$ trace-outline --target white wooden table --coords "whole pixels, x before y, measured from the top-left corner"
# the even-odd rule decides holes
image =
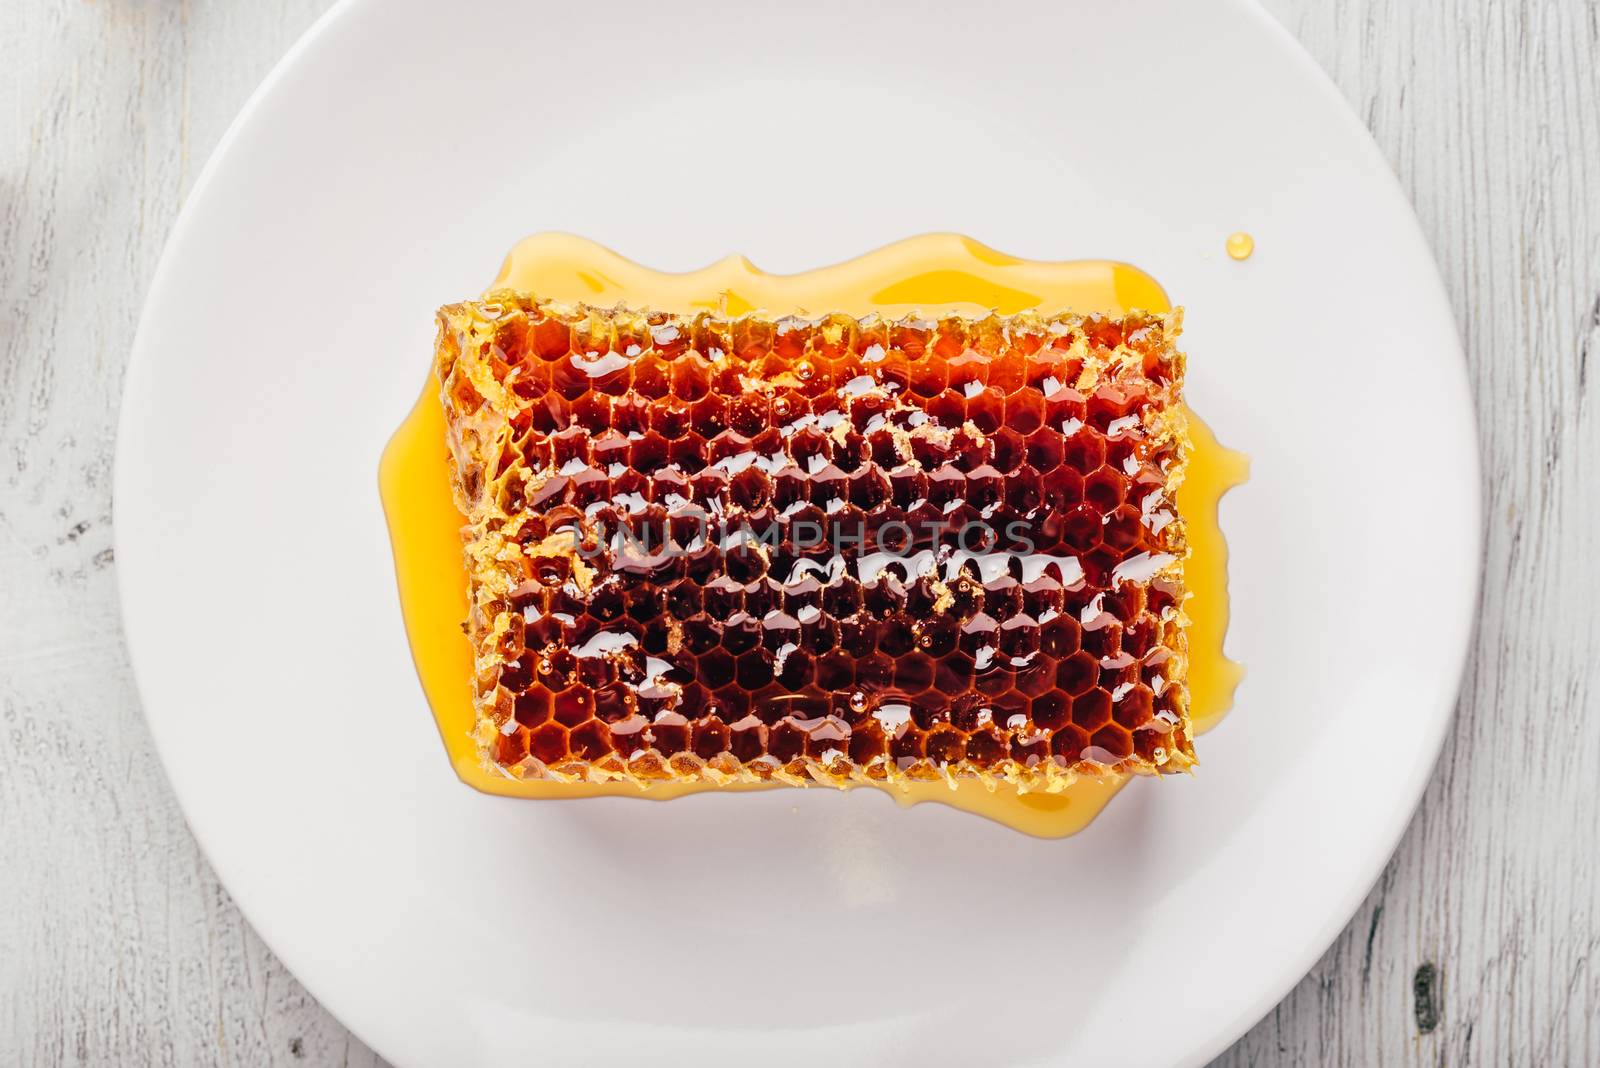
[[[1479,626],[1455,725],[1425,798],[1397,854],[1343,936],[1287,1000],[1217,1062],[1223,1065],[1600,1065],[1600,513],[1600,3],[1592,0],[1267,0],[1328,71],[1370,128],[1415,204],[1454,301],[1480,409],[1488,529]],[[0,1065],[368,1065],[378,1060],[301,988],[254,936],[196,849],[152,751],[119,633],[109,478],[123,369],[145,289],[176,211],[206,156],[253,87],[329,0],[5,0],[0,9],[0,656]],[[1428,616],[1397,590],[1396,607]]]

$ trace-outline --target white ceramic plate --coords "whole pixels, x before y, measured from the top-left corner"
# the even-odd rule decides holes
[[[1474,602],[1479,521],[1474,426],[1453,320],[1410,210],[1367,135],[1308,57],[1254,5],[1224,0],[1116,3],[991,0],[939,15],[924,3],[590,2],[351,0],[318,24],[265,83],[212,158],[174,233],[151,292],[128,375],[116,474],[117,544],[129,642],[153,733],[194,832],[252,924],[309,989],[387,1058],[402,1065],[635,1063],[900,1064],[1199,1064],[1231,1042],[1288,990],[1339,932],[1390,854],[1427,778],[1451,711]],[[447,765],[408,657],[375,481],[379,451],[412,402],[429,356],[434,306],[478,291],[515,238],[549,228],[578,232],[657,268],[692,269],[736,250],[779,272],[827,264],[918,232],[953,229],[1028,258],[1124,258],[1152,271],[1187,308],[1192,400],[1227,443],[1253,457],[1253,479],[1225,502],[1235,610],[1229,649],[1250,668],[1233,716],[1200,742],[1204,766],[1194,778],[1136,783],[1082,836],[1038,841],[939,806],[903,811],[876,792],[701,796],[661,806],[622,800],[534,803],[484,797],[458,784]],[[1255,258],[1232,263],[1222,241],[1237,228],[1257,235]]]

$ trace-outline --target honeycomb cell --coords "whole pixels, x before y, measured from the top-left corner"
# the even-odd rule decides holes
[[[1026,662],[1015,671],[1014,686],[1018,696],[1031,698],[1047,693],[1055,688],[1055,662],[1045,657],[1030,656]]]
[[[1031,435],[1043,426],[1046,413],[1045,397],[1040,392],[1033,390],[1021,390],[1006,397],[1005,422],[1007,428],[1021,436]]]
[[[839,649],[849,656],[858,660],[868,657],[876,650],[877,623],[873,620],[865,617],[865,613],[859,609],[847,617],[841,619],[839,625]]]
[[[849,481],[848,497],[851,504],[865,512],[871,513],[889,499],[891,492],[891,485],[889,480],[881,470],[875,466],[868,466],[859,469]]]
[[[1044,487],[1042,475],[1030,467],[1024,467],[1005,476],[1004,488],[1006,506],[1019,518],[1030,518],[1042,505],[1044,500]]]
[[[977,729],[966,737],[964,758],[975,767],[992,767],[1002,758],[1006,750],[1006,743],[998,733],[989,729]]]
[[[966,397],[956,389],[947,389],[928,402],[925,409],[928,416],[942,427],[953,430],[962,426],[967,417]]]
[[[1095,732],[1090,739],[1090,748],[1101,750],[1106,756],[1099,759],[1101,763],[1113,765],[1132,755],[1133,749],[1131,735],[1123,728],[1114,724],[1110,724]]]
[[[745,691],[730,688],[719,691],[707,706],[707,713],[718,717],[725,723],[731,726],[749,716],[753,701],[751,695]]]
[[[855,686],[869,693],[881,693],[890,689],[894,675],[894,660],[883,652],[876,652],[859,660],[855,668]]]
[[[708,445],[704,438],[695,431],[691,430],[670,443],[668,449],[668,464],[688,473],[697,473],[707,465]]]
[[[920,696],[900,697],[910,709],[911,720],[918,728],[927,731],[953,720],[954,708],[935,696]]]
[[[670,585],[665,592],[665,609],[674,619],[687,620],[699,614],[703,607],[703,587],[689,580],[681,580]]]
[[[756,649],[740,654],[737,658],[734,675],[734,682],[743,689],[754,691],[763,688],[774,681],[773,665],[769,655],[763,650]]]
[[[1059,661],[1057,669],[1057,685],[1063,692],[1074,696],[1087,693],[1098,681],[1099,667],[1098,663],[1092,655],[1079,651]]]
[[[708,441],[722,435],[730,426],[732,398],[714,393],[709,393],[693,404],[690,410],[690,426],[693,432]]]
[[[1123,501],[1125,493],[1125,478],[1112,467],[1106,466],[1095,471],[1085,479],[1083,493],[1085,502],[1104,514],[1116,509]]]
[[[1071,701],[1066,694],[1060,691],[1054,691],[1035,697],[1031,705],[1031,715],[1033,722],[1037,727],[1047,730],[1056,730],[1070,722]]]
[[[815,679],[815,658],[808,652],[796,648],[782,656],[781,665],[775,664],[774,676],[779,685],[792,692],[801,692]]]
[[[977,660],[990,661],[998,645],[999,623],[992,617],[985,613],[978,613],[960,626],[959,646],[962,651]]]
[[[670,366],[662,356],[655,353],[648,353],[636,359],[633,365],[633,391],[641,400],[658,401],[668,395],[671,387]]]
[[[947,365],[944,361],[933,359],[914,359],[909,364],[909,385],[912,392],[926,398],[936,397],[945,391],[950,383]]]
[[[1117,723],[1131,730],[1145,726],[1152,719],[1154,712],[1154,698],[1151,690],[1146,686],[1141,684],[1134,686],[1115,700],[1113,707],[1113,717]]]
[[[975,688],[981,693],[997,699],[1006,696],[1008,691],[1014,687],[1015,681],[1014,673],[992,662],[986,668],[980,663],[976,678]]]
[[[880,425],[868,428],[865,432],[865,438],[871,463],[881,470],[890,474],[892,486],[895,469],[903,462],[909,458],[909,449],[903,453],[900,442],[893,431]]]
[[[903,769],[911,763],[922,758],[925,734],[920,728],[908,724],[898,731],[889,742],[890,755]]]
[[[554,719],[564,726],[574,726],[588,720],[594,712],[594,687],[579,685],[564,690],[554,695],[553,704]]]
[[[1011,734],[1008,757],[1021,769],[1031,769],[1050,756],[1051,735],[1041,733],[1027,733],[1020,731]],[[1074,749],[1074,756],[1081,750]]]
[[[806,734],[792,719],[785,717],[769,729],[767,752],[781,762],[787,762],[800,756],[804,751],[806,740]]]
[[[897,612],[891,616],[886,615],[878,624],[878,651],[895,660],[899,660],[917,647],[917,638],[912,631],[911,621]]]
[[[1114,583],[1116,566],[1129,555],[1107,546],[1100,545],[1080,557],[1080,565],[1086,580],[1092,588],[1105,589]],[[1103,538],[1104,526],[1102,522],[1100,533]]]
[[[712,365],[705,357],[696,352],[690,352],[681,355],[671,363],[670,370],[673,396],[682,401],[693,402],[704,398],[710,391],[713,379]]]
[[[1015,618],[1021,611],[1022,601],[1022,591],[1018,583],[1008,575],[997,577],[984,585],[983,602],[983,612],[997,622],[999,631],[1004,631],[1018,622]]]
[[[593,379],[578,358],[570,357],[556,362],[551,366],[552,391],[568,402],[576,401],[588,393]]]
[[[719,649],[700,656],[696,665],[696,677],[709,688],[716,691],[728,686],[735,678],[736,664],[732,655]]]
[[[963,503],[983,514],[992,514],[992,510],[1001,503],[1005,489],[1005,482],[999,471],[986,464],[977,468],[967,475]],[[984,541],[989,540],[988,535],[998,536],[989,528],[979,528],[981,532],[975,541],[979,548],[986,548]]]
[[[547,764],[563,760],[568,754],[568,731],[558,723],[546,723],[533,730],[528,740],[528,752],[533,758]]]
[[[951,727],[945,727],[929,732],[924,744],[924,756],[940,764],[947,764],[959,761],[964,753],[964,739],[961,732]]]
[[[709,760],[729,750],[731,732],[726,724],[714,716],[709,716],[695,721],[691,729],[691,747],[693,752],[703,760]]]
[[[913,713],[920,726],[930,726],[937,722],[948,721],[965,734],[992,720],[993,712],[986,698],[977,694],[964,694],[951,701],[947,708],[941,708],[936,704],[931,704],[925,713]]]
[[[1006,398],[996,390],[982,389],[970,395],[967,401],[967,418],[982,435],[989,435],[996,433],[1006,423],[1008,408]]]
[[[1175,563],[1150,574],[1148,560],[1181,560],[1186,550],[1170,504],[1184,454],[1176,316],[876,319],[695,315],[565,306],[498,292],[492,303],[443,308],[437,364],[472,577],[467,631],[480,669],[474,688],[482,756],[514,777],[636,781],[897,781],[986,774],[1028,789],[1057,789],[1081,773],[1179,770],[1192,762],[1183,678],[1182,577]]]
[[[962,694],[971,688],[977,676],[976,659],[964,652],[946,653],[938,658],[936,667],[935,688],[940,693],[955,695]]]
[[[652,475],[661,469],[667,461],[669,447],[667,438],[655,428],[633,441],[628,462],[636,472],[646,475]]]
[[[1122,626],[1103,612],[1095,626],[1086,627],[1081,634],[1084,652],[1102,660],[1118,655],[1121,651]]]
[[[1000,626],[1000,650],[1004,655],[1014,658],[1029,658],[1039,649],[1040,637],[1038,624],[1029,616],[1019,613],[1008,618]]]
[[[517,765],[529,755],[529,732],[520,728],[509,733],[497,733],[494,743],[494,758],[499,764],[509,766]]]
[[[646,732],[646,740],[648,745],[664,755],[669,755],[686,752],[689,746],[690,730],[688,722],[681,714],[668,710],[656,717]]]
[[[879,724],[870,720],[864,723],[853,727],[848,742],[848,752],[850,759],[859,765],[866,766],[887,755],[887,743]]]
[[[1080,727],[1069,725],[1055,732],[1051,737],[1050,747],[1054,756],[1064,761],[1073,761],[1081,759],[1088,744],[1088,735]]]
[[[1111,720],[1111,695],[1103,689],[1094,688],[1072,699],[1072,720],[1078,726],[1091,731],[1103,726]]]
[[[815,683],[821,691],[831,693],[846,693],[853,692],[855,677],[855,658],[842,649],[836,649],[825,653],[817,659],[815,670]]]
[[[1027,440],[1010,426],[1005,426],[989,437],[991,448],[990,463],[1003,474],[1009,474],[1018,470],[1027,460]]]
[[[647,748],[647,729],[650,721],[642,714],[635,712],[619,721],[609,724],[612,744],[620,756],[630,759]]]
[[[762,590],[767,597],[761,608],[751,613],[760,615],[761,646],[774,655],[782,655],[789,650],[797,649],[801,627],[797,618],[786,613],[777,606],[777,588],[770,582],[755,584],[755,588]],[[749,595],[751,588],[747,586],[747,606],[750,602]]]
[[[1139,511],[1131,505],[1124,505],[1116,509],[1114,513],[1107,517],[1103,525],[1102,540],[1109,549],[1119,552],[1127,552],[1139,544],[1144,532]]]
[[[593,762],[613,751],[612,735],[607,725],[597,720],[592,720],[574,729],[569,735],[569,743],[573,755],[582,760]]]
[[[603,686],[595,692],[595,715],[607,723],[613,723],[634,714],[634,696],[628,687],[621,683],[611,683],[610,686]]]
[[[530,686],[514,698],[514,718],[519,725],[529,728],[537,727],[551,718],[551,696],[548,690],[540,686]]]
[[[931,657],[919,651],[912,651],[901,655],[896,659],[894,673],[894,685],[897,690],[908,695],[920,694],[931,687],[935,679],[936,665]]]
[[[831,457],[832,442],[828,435],[814,427],[804,427],[791,434],[787,442],[787,449],[789,457],[802,472],[813,472],[828,463]]]
[[[1061,539],[1069,548],[1081,552],[1090,551],[1098,545],[1103,535],[1103,523],[1099,514],[1093,507],[1085,504],[1073,508],[1064,514],[1061,526]]]
[[[526,344],[533,354],[546,361],[553,361],[567,358],[571,352],[571,329],[567,322],[557,318],[540,317],[526,337]]]
[[[1083,477],[1075,470],[1068,467],[1049,466],[1039,463],[1030,448],[1029,465],[1041,471],[1041,478],[1044,506],[1057,513],[1068,510],[1083,500]]]
[[[631,387],[632,383],[631,365],[613,369],[608,368],[605,360],[601,359],[578,364],[590,378],[590,387],[597,402],[604,403],[604,395],[615,396],[625,395]]]
[[[1062,462],[1082,474],[1086,475],[1102,467],[1106,458],[1106,450],[1104,438],[1099,434],[1086,428],[1081,428],[1062,441]]]
[[[1064,600],[1062,586],[1058,578],[1059,568],[1053,569],[1047,564],[1045,572],[1021,585],[1022,601],[1021,610],[1036,621],[1053,621],[1060,613]]]
[[[613,415],[611,398],[605,395],[591,392],[574,401],[571,406],[571,419],[574,427],[590,435],[600,435],[613,425]]]
[[[1112,435],[1119,432],[1118,424],[1132,416],[1140,406],[1141,391],[1133,389],[1123,389],[1110,385],[1103,385],[1089,398],[1087,422],[1103,434]]]

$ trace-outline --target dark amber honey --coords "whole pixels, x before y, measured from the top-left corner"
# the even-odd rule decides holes
[[[947,289],[1011,312],[1038,302],[1048,308],[1068,305],[1114,309],[1135,304],[1163,308],[1161,291],[1136,271],[1112,264],[1034,264],[1003,257],[970,242],[940,235],[906,243],[840,267],[789,278],[761,274],[742,261],[727,261],[697,275],[671,276],[652,273],[574,238],[546,237],[525,243],[508,262],[502,277],[565,297],[635,298],[677,308],[712,307],[729,311],[752,305],[768,307],[835,307],[858,313],[873,310],[904,312],[911,304],[925,309]],[[442,473],[425,442],[440,439],[438,406],[426,398],[385,457],[385,502],[390,514],[408,626],[423,677],[462,776],[484,789],[536,796],[576,796],[619,789],[634,791],[637,796],[666,797],[686,789],[679,785],[657,786],[644,795],[628,784],[564,783],[481,779],[470,746],[464,750],[454,740],[467,741],[456,687],[464,672],[449,665],[461,661],[459,632],[448,624],[450,602],[461,603],[461,580],[450,583],[447,544],[448,504],[426,504],[437,499],[437,489],[428,488]],[[1218,464],[1227,454],[1217,449],[1202,427],[1195,427],[1201,446],[1189,481],[1180,493],[1188,496],[1185,515],[1199,521],[1194,530],[1195,553],[1184,569],[1202,592],[1189,606],[1200,650],[1190,673],[1197,687],[1197,714],[1211,720],[1225,707],[1235,672],[1218,653],[1225,611],[1222,586],[1221,545],[1214,528],[1214,497],[1241,473],[1236,462]],[[954,789],[960,782],[924,787],[904,782],[899,794],[905,800],[936,799],[980,811],[1037,833],[1062,834],[1082,824],[1114,792],[1119,776],[1104,775],[1082,780],[1063,793],[1018,795],[1011,791]],[[1003,406],[992,414],[986,410],[982,390],[974,390],[979,420],[999,419],[985,428],[970,427],[994,441],[988,460],[997,472],[1012,471],[998,480],[1001,485],[1018,484],[1002,492],[1005,506],[1028,512],[1036,492],[1072,493],[1078,487],[1064,474],[1035,487],[1030,479],[1012,477],[1027,467],[1061,469],[1063,465],[1049,442],[1034,441],[1030,403],[1020,403],[1015,412],[1021,430],[1012,433]],[[984,727],[975,714],[951,715],[947,724],[925,702],[916,704],[917,717],[907,715],[902,737],[921,730],[922,753],[953,755],[952,728],[977,738],[978,759],[988,759]],[[906,508],[920,490],[915,475],[901,472],[886,488],[873,479],[845,480],[849,504],[867,511],[900,490]],[[882,681],[913,697],[928,673],[927,664],[913,652],[895,656],[904,636],[898,631],[878,650],[904,662],[898,674],[868,673],[870,681]],[[671,739],[674,727],[685,726],[691,751],[704,755],[719,745],[731,745],[733,733],[705,723],[697,740],[692,724],[673,724],[669,715],[659,728]],[[963,475],[980,475],[973,497],[983,500],[994,480],[982,471],[976,457],[960,459],[970,443],[959,430],[942,466],[966,466]],[[731,397],[726,425],[752,438],[758,436],[751,404]],[[817,717],[782,717],[778,724],[766,724],[780,747],[797,744],[795,729]],[[601,709],[580,723],[581,703],[565,709],[569,742],[601,721]],[[1103,476],[1086,480],[1087,500],[1103,506],[1115,499],[1113,480]],[[748,473],[727,488],[745,508],[753,505],[760,490]],[[1059,701],[1044,700],[1041,719],[1064,715],[1071,724],[1073,694],[1064,691]],[[1028,627],[1015,627],[1002,632],[1008,652],[1029,648]],[[970,613],[973,590],[960,581],[953,584],[952,610]],[[918,614],[927,607],[927,589],[908,588],[904,612]],[[663,613],[678,618],[692,607],[691,594],[684,592],[669,600]],[[687,432],[704,436],[704,429],[720,433],[724,421],[714,409],[700,413],[709,420]],[[812,725],[804,740],[828,741],[829,729],[842,735],[836,724]],[[1091,643],[1110,641],[1108,628],[1086,628],[1079,622],[1079,645],[1087,632]],[[1028,597],[1047,596],[1024,590],[1022,607],[1041,614],[1048,609]],[[1019,594],[978,589],[980,611],[983,597],[993,594],[1010,604]],[[1096,699],[1084,702],[1085,713],[1092,723],[1100,716]],[[590,439],[595,450],[622,448],[615,440]],[[840,685],[844,678],[837,674],[825,679],[819,671],[814,684]],[[807,434],[799,444],[821,455],[817,438]],[[853,690],[845,704],[866,705],[868,696]],[[832,474],[820,472],[815,482],[832,491]],[[619,494],[631,493],[625,471],[622,486],[608,487]],[[1111,529],[1113,543],[1125,540],[1130,531]],[[937,398],[932,378],[922,377],[923,388]],[[859,746],[870,746],[874,730],[868,727]],[[702,648],[708,636],[691,628]],[[1095,451],[1091,445],[1080,459],[1093,460]],[[954,404],[942,413],[953,423]],[[1143,710],[1134,705],[1131,717],[1136,720]],[[935,459],[934,450],[923,447],[928,459]],[[700,596],[715,599],[709,587]],[[538,709],[529,709],[524,715],[538,716]],[[841,470],[854,458],[846,454]],[[1068,531],[1081,540],[1088,534]],[[887,435],[877,434],[881,448]],[[557,723],[553,709],[548,723]],[[998,385],[993,377],[984,386]]]
[[[1193,760],[1185,687],[1181,563],[1187,547],[1171,496],[1186,461],[1176,317],[1143,313],[894,320],[674,314],[551,304],[505,290],[441,312],[439,373],[456,442],[457,483],[476,565],[470,633],[479,650],[479,704],[487,756],[517,777],[825,781],[995,775],[1025,788],[1060,788],[1079,774],[1186,768]]]

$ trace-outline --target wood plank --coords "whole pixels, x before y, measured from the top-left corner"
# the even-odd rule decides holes
[[[1416,206],[1459,316],[1480,412],[1488,527],[1480,621],[1456,724],[1416,819],[1367,902],[1317,967],[1268,1017],[1216,1062],[1220,1065],[1599,1064],[1600,762],[1596,533],[1600,523],[1600,435],[1594,412],[1600,345],[1600,5],[1574,0],[1495,5],[1469,0],[1266,0],[1362,115]],[[122,371],[148,280],[184,193],[244,99],[327,0],[224,4],[13,0],[0,27],[0,285],[0,847],[0,1015],[0,1064],[373,1065],[381,1062],[327,1014],[261,945],[199,854],[155,760],[121,643],[110,532],[110,471]],[[1425,604],[1395,630],[1428,623]]]
[[[1479,623],[1454,726],[1422,804],[1393,860],[1343,936],[1288,998],[1216,1063],[1220,1065],[1600,1064],[1600,976],[1597,972],[1600,738],[1593,726],[1600,704],[1595,603],[1600,587],[1594,544],[1600,509],[1600,428],[1595,421],[1595,366],[1600,347],[1600,5],[1573,2],[1488,5],[1464,0],[1269,0],[1268,6],[1308,48],[1363,117],[1415,205],[1458,314],[1479,412],[1487,529]],[[1426,624],[1425,604],[1395,630]]]

